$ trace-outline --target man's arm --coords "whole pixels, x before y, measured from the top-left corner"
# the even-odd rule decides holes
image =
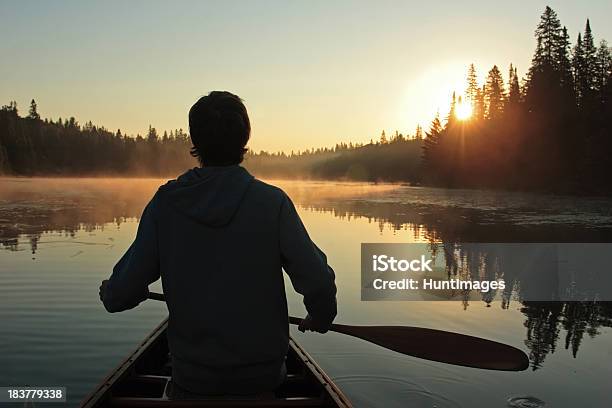
[[[113,273],[108,281],[103,281],[100,290],[100,298],[108,312],[119,312],[133,308],[148,297],[148,285],[160,278],[159,264],[159,258],[157,237],[156,206],[156,197],[154,197],[145,209],[142,215],[135,240],[113,269]]]
[[[328,266],[326,256],[311,240],[291,200],[287,196],[280,210],[280,245],[282,261],[282,266],[289,276],[296,291],[304,296],[304,304],[309,314],[300,326],[301,330],[307,329],[324,332],[328,330],[337,313],[335,277],[333,269]]]

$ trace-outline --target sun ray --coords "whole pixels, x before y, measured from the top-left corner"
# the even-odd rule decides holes
[[[473,110],[472,104],[468,101],[462,100],[464,101],[459,101],[456,107],[455,114],[458,119],[463,121],[467,120],[472,116]]]

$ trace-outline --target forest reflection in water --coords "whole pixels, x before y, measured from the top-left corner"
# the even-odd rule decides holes
[[[531,194],[416,188],[399,185],[325,182],[290,182],[277,182],[303,210],[327,213],[341,219],[363,218],[379,224],[380,229],[390,229],[411,241],[429,243],[432,252],[440,251],[445,258],[447,278],[458,276],[463,279],[494,273],[485,253],[469,244],[475,242],[612,242],[612,206],[609,200],[545,196]],[[119,228],[124,221],[137,219],[161,181],[150,179],[0,179],[0,242],[7,251],[31,251],[34,258],[44,234],[50,232],[64,234],[68,239],[80,231],[94,231],[114,224]],[[525,341],[534,370],[542,366],[547,355],[563,346],[576,357],[584,336],[596,337],[603,327],[612,327],[612,302],[545,302],[521,301],[520,310],[525,317]],[[499,303],[491,296],[485,295],[481,299],[490,307],[508,308],[514,299],[504,295]],[[469,304],[467,294],[460,304],[467,310]]]

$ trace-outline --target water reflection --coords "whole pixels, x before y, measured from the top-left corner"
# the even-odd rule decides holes
[[[364,217],[379,224],[379,230],[389,228],[398,233],[407,233],[416,241],[428,241],[432,255],[444,255],[446,278],[494,280],[504,276],[507,286],[501,297],[500,308],[509,309],[513,291],[520,291],[517,296],[521,299],[520,275],[525,272],[524,265],[499,265],[499,258],[508,261],[515,258],[520,264],[521,259],[508,255],[500,257],[491,248],[483,251],[483,246],[469,242],[595,243],[612,243],[612,201],[605,199],[578,199],[570,197],[539,197],[534,195],[511,193],[489,193],[490,197],[483,197],[485,202],[479,206],[471,202],[460,202],[450,192],[438,189],[433,192],[421,192],[420,197],[407,200],[402,196],[413,192],[406,189],[402,192],[395,190],[391,197],[368,199],[339,200],[310,202],[302,204],[310,210],[330,213],[340,218]],[[592,338],[598,335],[602,327],[612,327],[612,302],[563,302],[557,301],[539,302],[520,300],[520,310],[525,316],[526,339],[524,344],[528,347],[532,370],[540,368],[549,354],[554,353],[560,343],[576,357],[585,333]],[[472,293],[463,290],[459,295],[464,310],[468,308]],[[496,295],[494,290],[480,295],[489,308]],[[560,340],[561,328],[567,334]],[[448,297],[455,297],[459,293],[453,292]],[[425,201],[421,196],[429,196]]]
[[[7,249],[15,251],[22,250],[20,238],[27,238],[29,247],[34,255],[37,251],[40,238],[43,233],[52,232],[64,234],[68,237],[74,237],[77,231],[91,232],[113,222],[119,227],[125,220],[139,217],[144,207],[160,183],[160,180],[127,179],[118,181],[111,179],[0,179],[0,243]]]
[[[380,230],[389,229],[411,241],[428,243],[433,254],[444,257],[446,278],[458,276],[467,279],[472,276],[493,279],[499,274],[499,266],[491,253],[468,243],[472,242],[612,242],[612,203],[606,200],[563,197],[549,197],[512,193],[497,193],[416,188],[388,185],[370,185],[353,183],[279,182],[299,206],[312,212],[324,212],[343,219],[364,218],[379,225]],[[118,227],[127,219],[136,219],[162,180],[63,179],[57,180],[2,179],[0,183],[0,244],[9,251],[29,250],[35,255],[43,234],[51,232],[73,237],[80,231],[92,232],[114,223]],[[525,317],[525,344],[529,349],[533,370],[540,368],[548,355],[565,346],[576,358],[583,336],[597,337],[603,327],[612,327],[612,302],[537,302],[521,300],[520,310]],[[508,309],[513,301],[510,290],[520,284],[518,278],[507,286],[511,289],[501,295],[501,302],[493,302],[495,294],[486,295],[481,299],[487,305]],[[461,304],[465,310],[470,306],[470,293],[463,293]]]

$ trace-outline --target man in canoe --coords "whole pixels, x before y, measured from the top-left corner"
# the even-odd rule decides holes
[[[336,315],[336,289],[333,270],[328,266],[325,254],[312,242],[291,200],[281,189],[256,179],[240,166],[250,134],[250,123],[246,108],[239,97],[228,92],[214,91],[198,100],[189,111],[190,134],[193,145],[191,152],[201,165],[160,187],[143,212],[135,240],[114,268],[111,277],[100,286],[100,297],[109,313],[132,309],[149,296],[148,285],[161,277],[169,313],[168,339],[173,363],[171,398],[195,398],[199,396],[236,394],[251,395],[271,391],[283,382],[286,373],[285,358],[289,346],[288,313],[282,269],[287,273],[296,291],[303,295],[307,314],[298,329],[326,333]]]

